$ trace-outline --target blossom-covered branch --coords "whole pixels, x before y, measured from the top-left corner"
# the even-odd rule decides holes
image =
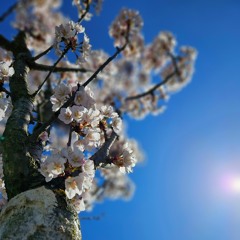
[[[160,87],[167,83],[173,76],[177,74],[177,71],[172,72],[170,75],[169,75],[161,82],[157,84],[151,88],[147,91],[143,93],[133,96],[128,97],[124,100],[127,101],[138,99],[144,97],[148,95],[152,95],[156,89],[157,90]]]

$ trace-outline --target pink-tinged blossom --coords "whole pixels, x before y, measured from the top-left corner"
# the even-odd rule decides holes
[[[95,104],[95,100],[86,92],[83,86],[82,86],[78,89],[80,90],[76,92],[76,95],[74,101],[76,105],[81,105],[89,109],[91,107]]]
[[[60,42],[64,42],[66,46],[70,44],[71,49],[74,51],[76,50],[77,44],[77,35],[78,33],[82,33],[86,30],[78,23],[74,23],[73,21],[70,21],[66,23],[55,27],[55,36],[54,47],[58,56],[60,54],[62,53],[60,44],[62,43]]]
[[[143,54],[142,63],[145,70],[148,71],[154,70],[155,71],[159,71],[161,67],[163,67],[170,58],[169,52],[170,53],[172,53],[176,45],[176,40],[172,33],[168,32],[160,32],[156,38],[155,38],[151,44],[146,47],[144,52]]]
[[[72,199],[77,193],[80,196],[82,194],[83,190],[83,185],[84,177],[79,175],[80,176],[74,177],[68,177],[65,181],[65,190],[66,196],[70,199]]]
[[[51,96],[50,100],[53,105],[52,107],[53,111],[57,111],[65,102],[71,93],[71,88],[72,87],[64,85],[63,83],[54,88],[54,94],[55,95]]]
[[[100,110],[102,115],[104,115],[104,117],[110,118],[114,118],[118,117],[118,113],[114,112],[114,110],[112,106],[108,106],[104,105],[106,106],[102,106]]]
[[[92,128],[94,128],[98,126],[99,124],[99,122],[101,119],[100,111],[96,109],[90,108],[86,114],[84,114],[82,120],[90,125],[91,125]]]
[[[130,149],[128,144],[125,144],[124,148],[123,146],[123,151],[122,155],[123,159],[123,167],[120,167],[120,171],[124,173],[127,172],[127,173],[132,172],[132,168],[136,165],[136,161],[137,162],[135,157],[133,151]]]
[[[71,199],[77,195],[81,196],[82,193],[91,188],[92,183],[92,179],[88,177],[86,177],[84,173],[80,173],[77,177],[68,177],[65,181],[65,192],[68,198]]]
[[[89,159],[90,160],[85,161],[83,165],[82,164],[82,169],[83,173],[85,173],[87,177],[93,178],[95,174],[94,163],[93,161]]]
[[[127,37],[129,41],[129,42],[136,37],[139,33],[143,25],[143,22],[141,17],[138,12],[133,10],[127,9],[123,9],[113,22],[110,28],[109,33],[114,39],[115,40],[114,45],[118,47],[119,47],[123,46],[126,42]]]
[[[180,90],[187,85],[190,81],[192,77],[192,75],[194,71],[194,66],[197,54],[197,52],[194,48],[188,47],[184,47],[180,48],[180,53],[175,66],[174,62],[169,64],[162,70],[161,75],[162,78],[165,79],[171,74],[175,72],[175,75],[172,76],[167,83],[166,86],[167,91],[171,92],[175,92]],[[176,68],[177,65],[177,70]]]
[[[93,129],[87,129],[86,135],[85,137],[85,141],[88,147],[93,148],[98,147],[100,144],[101,135],[100,134],[100,130],[99,128],[95,128]]]
[[[81,54],[78,59],[77,62],[77,63],[81,65],[83,63],[89,60],[89,57],[91,53],[91,46],[89,42],[89,39],[85,33],[84,35],[83,42],[81,48]]]
[[[111,125],[112,125],[114,132],[118,133],[119,134],[122,129],[122,119],[118,117],[116,118],[114,118]]]
[[[63,158],[58,154],[54,154],[50,156],[48,156],[44,161],[43,159],[43,163],[41,163],[40,173],[45,177],[46,182],[48,182],[57,177],[61,174],[64,173],[65,167],[64,165],[66,161],[67,160]]]
[[[73,207],[74,207],[78,214],[79,213],[82,211],[85,211],[86,209],[83,197],[81,196],[76,195],[76,196],[71,199],[70,202]]]
[[[80,122],[82,119],[84,115],[85,114],[86,114],[88,110],[84,107],[83,106],[79,106],[75,105],[71,107],[72,114],[73,118],[76,122]]]
[[[60,111],[60,113],[58,117],[60,120],[66,124],[68,124],[72,122],[73,120],[72,112],[70,108],[68,107],[66,108],[62,108]]]
[[[56,88],[54,90],[54,94],[57,99],[65,100],[71,93],[71,87],[69,86],[64,85],[66,84],[61,83],[60,85],[56,86]]]
[[[68,156],[68,160],[72,167],[77,167],[82,166],[85,162],[85,158],[83,152],[78,148],[74,148],[74,150],[70,152]]]

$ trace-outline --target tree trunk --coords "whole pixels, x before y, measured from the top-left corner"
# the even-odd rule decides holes
[[[11,114],[7,121],[2,142],[4,180],[9,201],[0,214],[0,240],[22,240],[26,239],[57,240],[80,240],[81,236],[79,220],[76,211],[67,203],[64,190],[59,190],[52,181],[47,186],[44,178],[38,170],[39,164],[43,149],[41,143],[41,141],[37,140],[33,142],[30,140],[29,127],[32,115],[34,98],[29,94],[27,77],[30,69],[26,60],[32,56],[25,43],[25,34],[21,31],[11,44],[13,54],[15,60],[13,65],[15,72],[9,81],[13,109]]]
[[[81,238],[80,226],[77,213],[70,207],[62,197],[50,190],[44,187],[41,187],[29,190],[19,194],[10,200],[7,205],[2,211],[0,215],[0,239],[3,240],[54,240],[80,240]]]

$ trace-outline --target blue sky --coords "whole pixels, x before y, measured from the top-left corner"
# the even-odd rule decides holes
[[[137,167],[131,177],[137,185],[135,196],[130,202],[116,201],[109,201],[96,205],[93,212],[80,216],[98,216],[104,214],[100,221],[89,221],[84,219],[81,223],[84,240],[130,240],[134,239],[143,240],[240,240],[240,194],[239,189],[226,189],[221,185],[225,178],[229,178],[237,182],[240,178],[240,77],[239,73],[240,65],[240,32],[239,28],[240,16],[240,2],[232,0],[193,1],[187,0],[178,1],[174,0],[155,0],[141,1],[129,0],[115,1],[105,0],[102,14],[88,24],[88,31],[94,48],[102,48],[110,53],[114,51],[111,40],[108,35],[108,26],[123,6],[139,10],[144,19],[145,24],[143,30],[146,41],[150,42],[159,31],[168,30],[176,35],[179,45],[190,45],[196,47],[199,53],[196,65],[196,70],[191,84],[178,94],[172,96],[168,104],[167,112],[157,117],[148,117],[142,121],[128,120],[128,134],[139,141],[146,154],[147,159],[143,166]],[[71,17],[75,11],[71,8],[71,4],[65,4],[64,9]],[[1,25],[2,30],[11,34],[5,25]]]

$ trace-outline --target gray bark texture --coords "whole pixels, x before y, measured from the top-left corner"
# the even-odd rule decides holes
[[[2,211],[0,214],[0,239],[3,240],[70,240],[80,240],[81,238],[79,219],[77,213],[63,202],[53,191],[43,187],[29,190],[19,194],[10,200],[6,207]]]
[[[15,72],[9,81],[13,109],[11,114],[7,121],[1,145],[3,160],[3,165],[4,179],[9,201],[0,214],[0,239],[3,240],[52,240],[50,239],[59,240],[80,240],[81,236],[79,220],[76,211],[68,204],[62,185],[64,186],[64,181],[60,181],[58,186],[52,182],[46,186],[45,178],[38,172],[39,162],[43,149],[41,143],[38,139],[31,140],[31,134],[28,132],[34,106],[34,97],[29,94],[28,85],[28,73],[30,69],[28,61],[31,59],[31,54],[25,43],[25,36],[24,32],[20,32],[12,42],[7,42],[10,50],[14,56],[14,61],[13,65]]]

